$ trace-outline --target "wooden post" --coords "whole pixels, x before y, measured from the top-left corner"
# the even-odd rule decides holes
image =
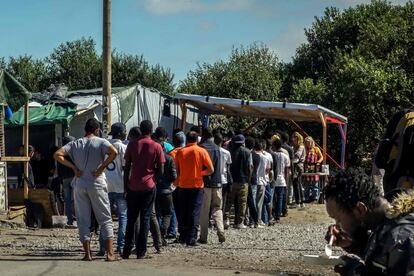
[[[107,137],[111,123],[111,0],[103,0],[103,58],[102,81],[103,79],[102,88],[102,118],[103,130],[104,137]]]
[[[29,156],[28,147],[29,149],[29,105],[27,102],[24,107],[24,117],[23,136],[24,152],[24,156],[28,158]],[[26,201],[29,197],[29,184],[27,180],[28,178],[29,180],[29,161],[25,161],[24,164],[24,178],[23,182],[24,184],[23,188],[24,198]]]
[[[242,132],[247,133],[254,128],[258,126],[261,122],[265,120],[265,118],[257,118],[259,119],[245,129],[245,130]]]
[[[319,113],[323,129],[323,139],[322,148],[323,160],[323,164],[326,164],[327,150],[327,122],[325,116],[322,112]]]
[[[186,133],[186,128],[185,130],[186,126],[187,114],[187,110],[186,103],[184,102],[180,104],[181,109],[182,113],[181,122],[181,128],[184,133]]]

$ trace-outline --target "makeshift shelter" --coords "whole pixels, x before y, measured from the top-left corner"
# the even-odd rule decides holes
[[[28,160],[27,153],[28,151],[27,142],[25,148],[25,157],[18,158],[12,157],[10,158],[5,155],[5,137],[4,128],[5,108],[13,110],[17,110],[24,105],[26,106],[25,110],[27,111],[28,107],[27,103],[30,96],[28,90],[6,71],[0,69],[0,145],[0,212],[5,212],[8,206],[7,201],[7,185],[6,180],[7,178],[6,161],[22,161],[26,162],[25,167],[25,174],[27,177],[27,164]],[[28,127],[27,116],[23,116],[27,118],[23,120],[25,125],[23,139],[27,141],[28,133]]]
[[[112,88],[112,97],[111,101],[112,111],[112,123],[121,122],[125,124],[129,130],[132,126],[138,126],[142,120],[149,120],[153,123],[154,129],[159,126],[165,127],[171,136],[173,129],[181,125],[181,111],[178,105],[172,101],[172,98],[154,89],[147,88],[139,84],[127,87],[118,87]],[[69,134],[75,137],[82,137],[84,134],[84,124],[87,119],[95,117],[100,120],[102,116],[102,88],[73,91],[67,91],[67,99],[77,104],[77,110],[73,118],[70,123]],[[198,124],[198,113],[194,112],[196,110],[187,110],[186,125],[189,127],[194,124]]]
[[[188,105],[198,108],[199,112],[207,115],[216,114],[228,115],[242,117],[255,117],[259,120],[268,119],[274,119],[287,120],[297,125],[297,122],[316,122],[322,124],[323,132],[323,142],[322,149],[325,163],[327,159],[327,124],[337,124],[341,134],[342,145],[340,166],[345,167],[345,152],[347,125],[347,119],[346,117],[319,105],[311,104],[259,101],[252,101],[237,99],[224,98],[185,94],[177,94],[174,98],[185,112]]]

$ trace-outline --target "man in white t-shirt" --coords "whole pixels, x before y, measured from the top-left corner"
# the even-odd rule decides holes
[[[275,139],[273,142],[273,146],[275,150],[274,154],[275,156],[275,168],[274,172],[275,184],[274,203],[275,201],[275,221],[279,221],[282,214],[287,189],[286,180],[288,173],[288,169],[290,166],[290,161],[288,156],[282,150],[282,143],[281,139]]]
[[[257,188],[256,195],[256,208],[258,215],[258,220],[255,226],[259,228],[263,228],[264,224],[262,220],[262,212],[265,193],[266,186],[269,185],[270,180],[270,176],[272,165],[272,157],[270,154],[270,158],[264,150],[264,140],[257,140],[255,144],[254,150],[254,154],[257,154],[260,159],[257,170],[256,179]]]
[[[223,212],[224,212],[227,200],[227,197],[229,193],[231,187],[232,181],[233,183],[230,171],[230,166],[232,162],[231,156],[230,152],[222,147],[224,138],[219,133],[214,136],[214,142],[220,149],[220,156],[221,160],[220,164],[220,168],[222,188],[222,208]],[[230,223],[228,218],[224,222],[224,228],[228,228]]]
[[[122,142],[126,139],[126,126],[122,123],[118,122],[113,124],[109,135],[113,136],[109,141],[115,148],[118,152],[117,156],[108,166],[105,172],[107,180],[109,201],[110,201],[111,206],[116,206],[118,221],[117,251],[121,256],[124,245],[127,219],[127,203],[124,194],[123,171],[125,163],[124,157],[127,145]],[[104,251],[103,243],[101,243],[101,248],[98,255],[102,255]]]

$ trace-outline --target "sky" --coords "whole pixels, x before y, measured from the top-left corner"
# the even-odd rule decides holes
[[[297,47],[306,41],[304,29],[310,27],[316,16],[321,16],[326,7],[333,6],[343,9],[363,3],[371,2],[368,0],[112,0],[112,49],[124,53],[142,55],[151,65],[160,64],[171,69],[174,74],[176,83],[184,79],[189,71],[195,69],[198,63],[213,63],[219,60],[228,58],[233,47],[247,46],[253,43],[262,43],[273,49],[280,59],[286,62],[290,61]],[[4,0],[1,4],[0,29],[0,57],[18,56],[26,54],[38,58],[45,58],[61,43],[85,37],[92,37],[96,42],[98,51],[102,50],[102,0]],[[390,2],[401,4],[406,0],[395,0]]]

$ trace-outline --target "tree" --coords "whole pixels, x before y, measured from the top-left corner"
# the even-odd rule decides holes
[[[48,87],[49,81],[45,62],[41,59],[35,59],[31,56],[26,55],[15,58],[10,57],[5,69],[24,85],[29,91],[34,92],[38,92],[42,91]]]
[[[167,94],[172,95],[174,91],[174,85],[173,81],[174,77],[169,68],[165,68],[158,64],[154,66],[150,67],[148,63],[142,55],[133,55],[121,54],[114,51],[112,55],[112,66],[113,78],[112,82],[113,86],[125,86],[139,83],[147,87],[151,87]]]
[[[178,89],[179,92],[185,93],[235,98],[240,98],[248,100],[277,100],[278,98],[281,85],[281,64],[275,53],[268,48],[262,45],[254,44],[246,48],[233,49],[228,61],[219,61],[212,64],[198,64],[198,68],[189,72],[187,78],[182,81]]]
[[[95,41],[91,38],[80,38],[82,39],[63,43],[53,50],[52,54],[47,59],[50,78],[53,83],[65,83],[70,90],[83,89],[87,89],[101,87],[102,62],[95,48]]]
[[[373,150],[370,142],[372,138],[381,136],[385,125],[392,113],[401,108],[413,106],[414,48],[414,5],[411,1],[403,6],[391,4],[385,1],[373,1],[369,4],[361,5],[341,11],[335,8],[327,8],[323,16],[315,20],[311,27],[305,31],[307,38],[307,42],[298,48],[292,63],[285,66],[285,73],[282,94],[291,101],[301,101],[305,100],[311,103],[318,103],[348,116],[349,120],[348,136],[349,150],[357,164]]]

